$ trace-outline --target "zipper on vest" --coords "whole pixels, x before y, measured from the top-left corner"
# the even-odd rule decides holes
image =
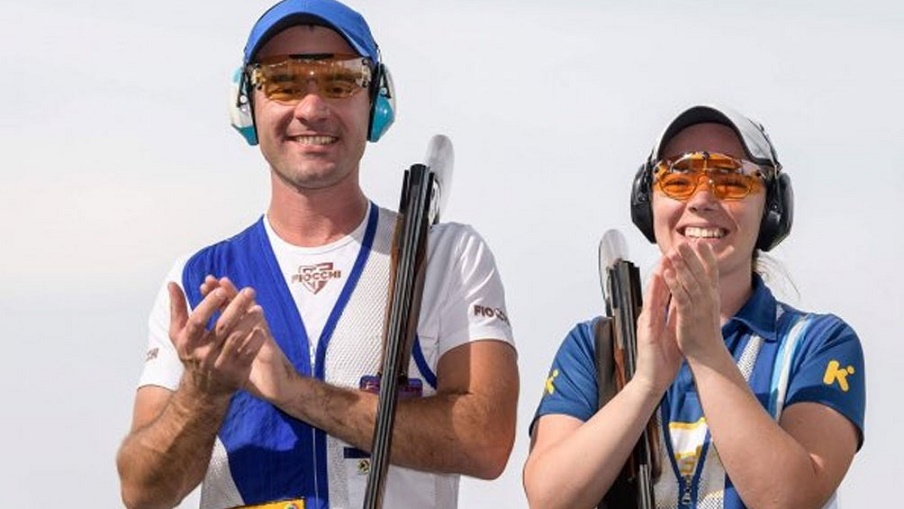
[[[693,475],[686,475],[688,476],[683,476],[684,480],[683,487],[683,492],[680,500],[680,504],[682,508],[687,508],[692,507],[692,489]]]

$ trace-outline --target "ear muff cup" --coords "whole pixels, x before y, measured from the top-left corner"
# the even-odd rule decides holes
[[[651,202],[652,170],[648,163],[644,163],[637,171],[632,184],[630,201],[632,221],[651,243],[656,243],[653,225],[653,216]]]
[[[395,102],[394,91],[391,76],[387,67],[379,62],[376,66],[374,79],[371,88],[371,107],[369,119],[368,141],[376,142],[383,136],[395,120]]]
[[[253,108],[251,102],[251,98],[244,68],[241,67],[233,73],[229,99],[229,108],[231,124],[246,141],[250,145],[257,145],[258,143],[253,117]]]
[[[768,186],[767,197],[756,246],[763,251],[769,251],[781,242],[790,232],[793,221],[793,191],[790,176],[783,172]]]

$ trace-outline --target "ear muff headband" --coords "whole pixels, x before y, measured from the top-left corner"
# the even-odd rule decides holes
[[[790,232],[793,221],[793,192],[789,175],[781,172],[767,184],[766,194],[766,201],[756,244],[756,248],[765,251],[769,251],[780,243]],[[648,160],[637,170],[632,184],[630,204],[632,221],[651,243],[656,242],[653,224],[652,199],[652,165]]]

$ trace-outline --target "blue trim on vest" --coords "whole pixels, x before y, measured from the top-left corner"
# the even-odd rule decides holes
[[[669,400],[667,391],[660,403],[659,412],[660,410],[660,421],[664,437],[663,441],[666,451],[666,455],[671,465],[673,473],[675,474],[679,487],[678,502],[680,506],[681,496],[685,492],[686,483],[684,476],[680,475],[680,471],[676,459],[668,425],[670,421],[667,409],[669,405]]]
[[[335,305],[326,322],[318,342],[316,353],[315,376],[322,380],[324,376],[324,368],[326,351],[336,326],[359,280],[372,248],[378,221],[379,211],[375,204],[371,203],[371,208],[366,229],[362,243],[362,247],[354,264],[351,273],[342,290]]]
[[[423,376],[425,382],[429,384],[436,391],[437,378],[427,362],[421,346],[419,337],[416,333],[414,344],[413,343],[412,355],[418,369]]]
[[[350,275],[343,288],[333,309],[330,314],[319,339],[315,355],[316,359],[314,370],[316,378],[323,380],[325,376],[325,357],[328,346],[338,322],[362,274],[372,248],[379,216],[379,210],[375,204],[371,202],[370,213],[361,248]],[[322,509],[328,509],[327,434],[319,428],[315,428],[315,450],[317,470],[318,486],[323,492],[322,499],[326,502]]]
[[[291,498],[305,498],[306,506],[312,509],[328,509],[329,495],[326,456],[326,436],[324,432],[286,414],[269,403],[240,390],[234,395],[218,435],[228,453],[231,475],[245,504],[256,504]],[[323,363],[329,339],[362,273],[373,243],[379,211],[372,203],[361,251],[317,345],[315,373],[310,366],[309,339],[297,307],[285,304],[294,302],[267,237],[263,216],[253,225],[234,237],[199,251],[186,263],[182,279],[187,298],[193,309],[203,300],[199,287],[208,273],[216,277],[229,277],[238,288],[249,286],[255,288],[257,301],[264,309],[274,339],[301,375],[323,378]]]
[[[723,508],[732,509],[742,509],[746,507],[740,498],[739,495],[730,478],[726,474],[725,479],[725,488],[723,492]]]
[[[670,399],[668,390],[662,400],[660,406],[660,422],[665,426],[663,430],[664,440],[668,458],[678,483],[678,498],[677,503],[679,508],[695,508],[698,499],[699,487],[706,456],[711,442],[711,437],[708,427],[705,436],[694,472],[690,481],[690,494],[691,498],[690,503],[686,505],[682,503],[683,494],[688,490],[688,481],[686,476],[681,475],[680,471],[674,451],[670,431],[667,426],[671,422],[669,418],[669,414],[667,410],[670,406]]]

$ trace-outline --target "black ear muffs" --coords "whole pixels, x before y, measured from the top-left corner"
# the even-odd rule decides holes
[[[765,251],[769,251],[781,242],[790,232],[793,221],[793,192],[789,175],[782,172],[768,185],[765,208],[759,231],[756,248]]]
[[[653,225],[653,217],[651,201],[652,181],[652,169],[649,163],[644,163],[637,171],[633,181],[631,192],[631,217],[633,222],[651,243],[656,243]]]
[[[768,251],[778,245],[790,232],[793,221],[793,192],[789,175],[781,171],[777,177],[767,184],[767,196],[756,245],[757,250]],[[653,216],[651,200],[652,192],[652,169],[648,161],[638,169],[632,184],[630,205],[632,221],[651,243],[656,242],[653,224]]]

